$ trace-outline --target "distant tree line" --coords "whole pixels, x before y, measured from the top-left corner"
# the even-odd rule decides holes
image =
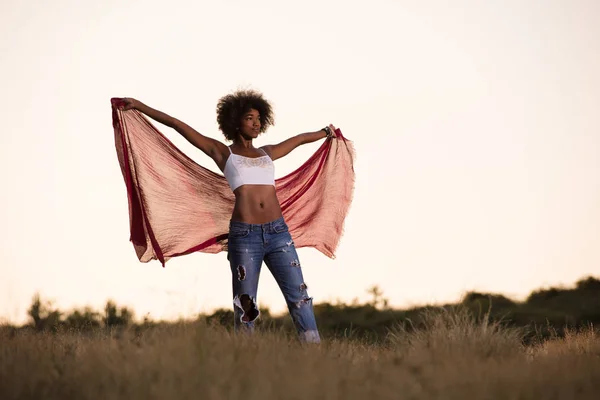
[[[501,321],[507,325],[521,327],[529,333],[525,336],[531,339],[563,334],[565,329],[587,327],[591,325],[600,326],[600,280],[591,276],[580,280],[571,288],[550,288],[533,291],[523,302],[514,301],[500,294],[468,292],[459,303],[419,307],[403,310],[389,308],[388,300],[377,286],[369,287],[370,300],[362,304],[355,300],[351,304],[341,303],[317,303],[314,307],[320,330],[324,335],[362,339],[373,342],[383,339],[392,327],[402,324],[412,329],[418,329],[424,310],[465,308],[478,318],[487,318],[494,321]],[[103,329],[150,327],[159,323],[146,318],[142,321],[134,321],[133,312],[126,307],[119,307],[112,301],[107,302],[102,312],[94,311],[88,307],[66,313],[52,307],[50,303],[44,302],[36,294],[28,311],[30,322],[22,328],[53,332],[75,330],[81,332]],[[266,307],[256,325],[262,328],[292,331],[293,326],[287,314],[273,316]],[[233,313],[231,309],[219,309],[208,315],[200,314],[197,319],[212,324],[222,325],[230,328],[233,324]]]
[[[64,313],[52,307],[51,302],[42,302],[38,293],[33,298],[32,304],[27,311],[31,321],[29,325],[37,331],[48,331],[69,330],[84,331],[93,330],[102,327],[110,328],[115,327],[128,327],[133,321],[133,312],[126,307],[118,307],[114,302],[109,300],[106,304],[102,313],[92,310],[89,306],[81,310],[76,309],[68,313]]]

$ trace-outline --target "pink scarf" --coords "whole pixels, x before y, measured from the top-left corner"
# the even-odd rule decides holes
[[[127,189],[130,225],[130,238],[140,262],[148,262],[154,259],[159,260],[163,266],[170,258],[194,252],[216,253],[227,250],[228,229],[235,198],[224,176],[199,165],[184,154],[160,132],[155,128],[148,118],[136,110],[123,111],[118,109],[121,99],[113,98],[111,102],[116,151]],[[342,136],[338,129],[337,138],[327,139],[307,161],[295,171],[276,180],[276,191],[283,213],[296,247],[313,247],[333,259],[343,231],[344,221],[352,201],[355,175],[353,167],[354,153],[352,142]]]

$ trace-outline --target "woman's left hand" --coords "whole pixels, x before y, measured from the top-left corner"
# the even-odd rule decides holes
[[[336,129],[337,129],[333,124],[329,124],[329,128],[330,128],[332,133],[332,137],[337,137]]]

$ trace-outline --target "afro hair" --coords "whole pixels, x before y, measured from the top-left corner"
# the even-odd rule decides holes
[[[219,99],[216,109],[217,113],[217,121],[220,129],[227,140],[232,141],[236,138],[243,116],[252,109],[259,111],[261,125],[260,132],[264,133],[270,126],[274,125],[274,117],[271,104],[263,97],[262,93],[255,90],[238,90],[234,92],[226,95]]]

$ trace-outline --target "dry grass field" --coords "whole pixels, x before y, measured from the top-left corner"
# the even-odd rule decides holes
[[[429,313],[417,330],[405,325],[390,330],[385,342],[376,345],[363,342],[358,338],[334,339],[325,337],[321,345],[302,345],[284,332],[274,331],[261,332],[253,337],[236,336],[223,327],[197,322],[161,324],[145,329],[106,330],[101,328],[88,332],[70,332],[52,333],[6,327],[0,330],[0,399],[246,399],[596,399],[600,398],[600,335],[592,327],[533,345],[522,345],[522,332],[485,319],[477,321],[466,312],[438,312]]]

